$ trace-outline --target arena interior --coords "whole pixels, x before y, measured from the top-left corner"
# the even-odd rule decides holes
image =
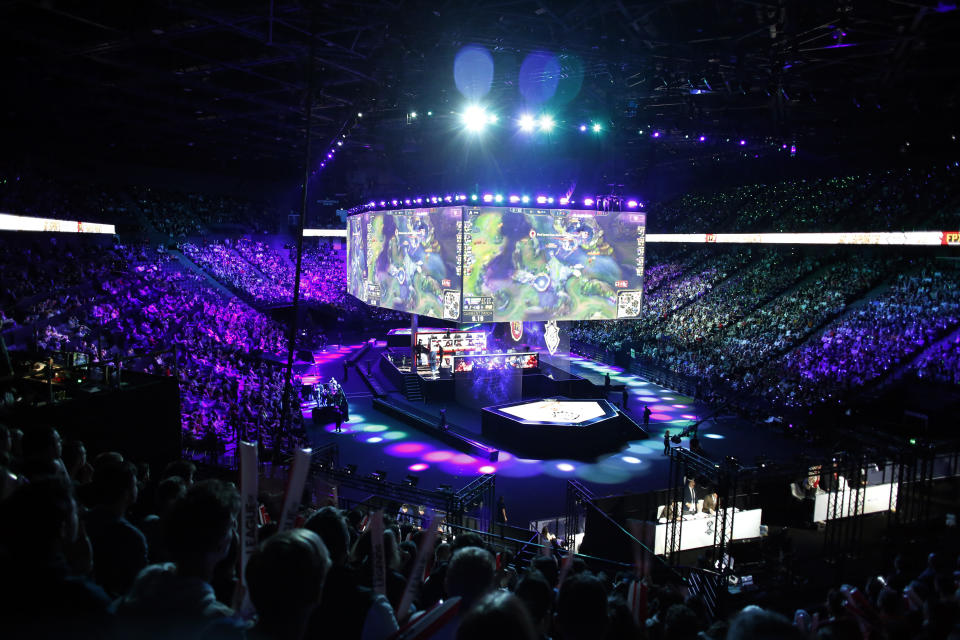
[[[472,2],[223,0],[122,2],[21,1],[0,3],[5,93],[0,135],[0,637],[335,639],[754,639],[931,640],[960,638],[960,431],[960,86],[958,5],[944,0],[641,0]]]

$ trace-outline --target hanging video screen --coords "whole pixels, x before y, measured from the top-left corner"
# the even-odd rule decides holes
[[[347,271],[346,276],[348,293],[361,300],[366,300],[366,237],[367,213],[350,216],[346,219],[348,223],[347,248],[346,255]]]
[[[463,322],[618,319],[638,317],[642,302],[645,226],[643,213],[480,207],[464,209]]]
[[[350,279],[363,280],[362,295],[350,292],[370,305],[404,311],[432,317],[456,320],[460,314],[460,278],[455,267],[459,243],[456,235],[461,214],[461,207],[440,208],[382,212],[364,214],[365,263],[361,276],[356,277],[352,261]]]

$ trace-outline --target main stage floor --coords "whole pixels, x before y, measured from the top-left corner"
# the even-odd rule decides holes
[[[779,426],[751,424],[734,416],[716,415],[710,407],[616,368],[574,356],[571,360],[571,371],[602,386],[604,374],[610,373],[612,385],[624,385],[629,393],[628,413],[640,424],[645,403],[651,407],[650,439],[630,442],[619,452],[604,455],[591,462],[560,458],[547,460],[521,459],[504,450],[496,463],[456,451],[427,435],[373,409],[372,395],[356,370],[351,369],[348,379],[343,383],[343,360],[362,346],[356,345],[323,356],[318,364],[320,379],[335,377],[343,384],[350,403],[350,418],[338,435],[332,425],[313,427],[308,407],[305,411],[311,443],[315,448],[335,441],[339,447],[341,464],[356,464],[359,475],[384,470],[389,481],[401,481],[410,473],[420,478],[418,487],[433,489],[445,484],[457,489],[481,473],[496,473],[496,493],[505,497],[510,523],[524,528],[529,521],[556,518],[564,513],[566,480],[574,478],[584,483],[598,496],[627,493],[640,493],[665,488],[668,481],[668,458],[663,455],[663,435],[668,429],[673,435],[699,419],[712,416],[699,427],[701,445],[709,457],[720,461],[729,454],[750,465],[760,455],[773,460],[788,459],[803,452],[803,443],[783,433]],[[423,404],[423,410],[438,416],[441,408],[445,408],[448,422],[476,433],[480,431],[480,411],[455,405]],[[363,356],[361,367],[380,356],[382,343]],[[621,403],[621,391],[611,392],[609,400]],[[690,447],[685,438],[681,445]]]

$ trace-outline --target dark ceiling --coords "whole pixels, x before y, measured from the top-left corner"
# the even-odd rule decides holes
[[[492,87],[485,100],[509,111],[522,102],[516,78],[523,59],[533,51],[548,51],[559,61],[561,78],[576,87],[558,108],[569,124],[601,114],[615,143],[626,149],[647,143],[652,128],[663,129],[661,161],[720,152],[698,148],[691,134],[749,136],[751,146],[800,140],[805,148],[868,145],[885,138],[893,145],[952,136],[960,76],[960,14],[954,0],[912,2],[883,0],[684,0],[548,2],[523,0],[314,2],[44,0],[0,3],[0,35],[6,63],[2,134],[19,154],[83,149],[90,158],[134,159],[169,166],[263,166],[286,172],[302,164],[310,69],[316,75],[309,111],[316,152],[349,131],[344,150],[388,151],[419,144],[404,131],[410,110],[432,110],[449,131],[465,102],[453,81],[453,57],[468,43],[486,47],[496,64]]]

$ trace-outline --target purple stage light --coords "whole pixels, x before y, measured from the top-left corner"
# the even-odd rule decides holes
[[[386,202],[384,201],[380,201],[379,206],[382,207],[386,206]]]
[[[565,197],[561,197],[558,204],[565,205],[569,204],[569,198]]]
[[[547,203],[549,204],[553,204],[554,202],[554,198],[552,197],[548,197],[547,199]]]
[[[548,201],[547,200],[546,196],[537,196],[535,201],[539,204],[544,204]]]
[[[327,156],[328,159],[332,159],[333,155],[332,153],[328,153]]]
[[[510,195],[508,199],[510,203],[516,203],[520,200],[519,196],[515,195]]]
[[[585,132],[587,130],[587,126],[585,124],[581,124],[579,127],[579,129],[581,132]]]
[[[479,467],[477,471],[484,474],[491,474],[496,472],[496,467],[492,465],[486,465]]]
[[[742,138],[739,142],[740,146],[744,146],[746,145],[746,141],[743,139]]]
[[[397,200],[395,199],[391,201],[391,202],[393,206],[397,206],[399,204]]]
[[[406,205],[410,205],[411,204],[411,200],[409,199],[407,199],[404,201]]]
[[[704,142],[706,140],[705,136],[702,135],[698,137],[700,142]]]
[[[655,138],[659,138],[660,136],[660,132],[658,131],[654,131],[652,135]]]
[[[503,196],[500,194],[496,194],[494,197],[494,201],[498,203],[502,202],[503,200]]]
[[[530,197],[525,195],[523,196],[521,196],[521,202],[525,204],[529,203],[530,199]]]
[[[629,200],[627,203],[628,208],[635,208],[638,206],[638,202],[635,200]]]
[[[423,199],[421,198],[417,198],[416,201],[416,203],[421,204],[423,201]]]
[[[493,201],[493,195],[491,194],[484,194],[482,198],[485,203],[488,203]]]
[[[415,472],[420,472],[425,470],[429,468],[429,465],[425,463],[416,463],[409,466],[407,470]]]
[[[341,139],[340,141],[337,141],[337,146],[342,146],[343,143]]]
[[[448,196],[445,197],[445,201],[448,202],[452,202],[452,197],[448,195]]]
[[[583,202],[584,205],[589,207],[594,205],[595,201],[591,198],[585,198]]]

